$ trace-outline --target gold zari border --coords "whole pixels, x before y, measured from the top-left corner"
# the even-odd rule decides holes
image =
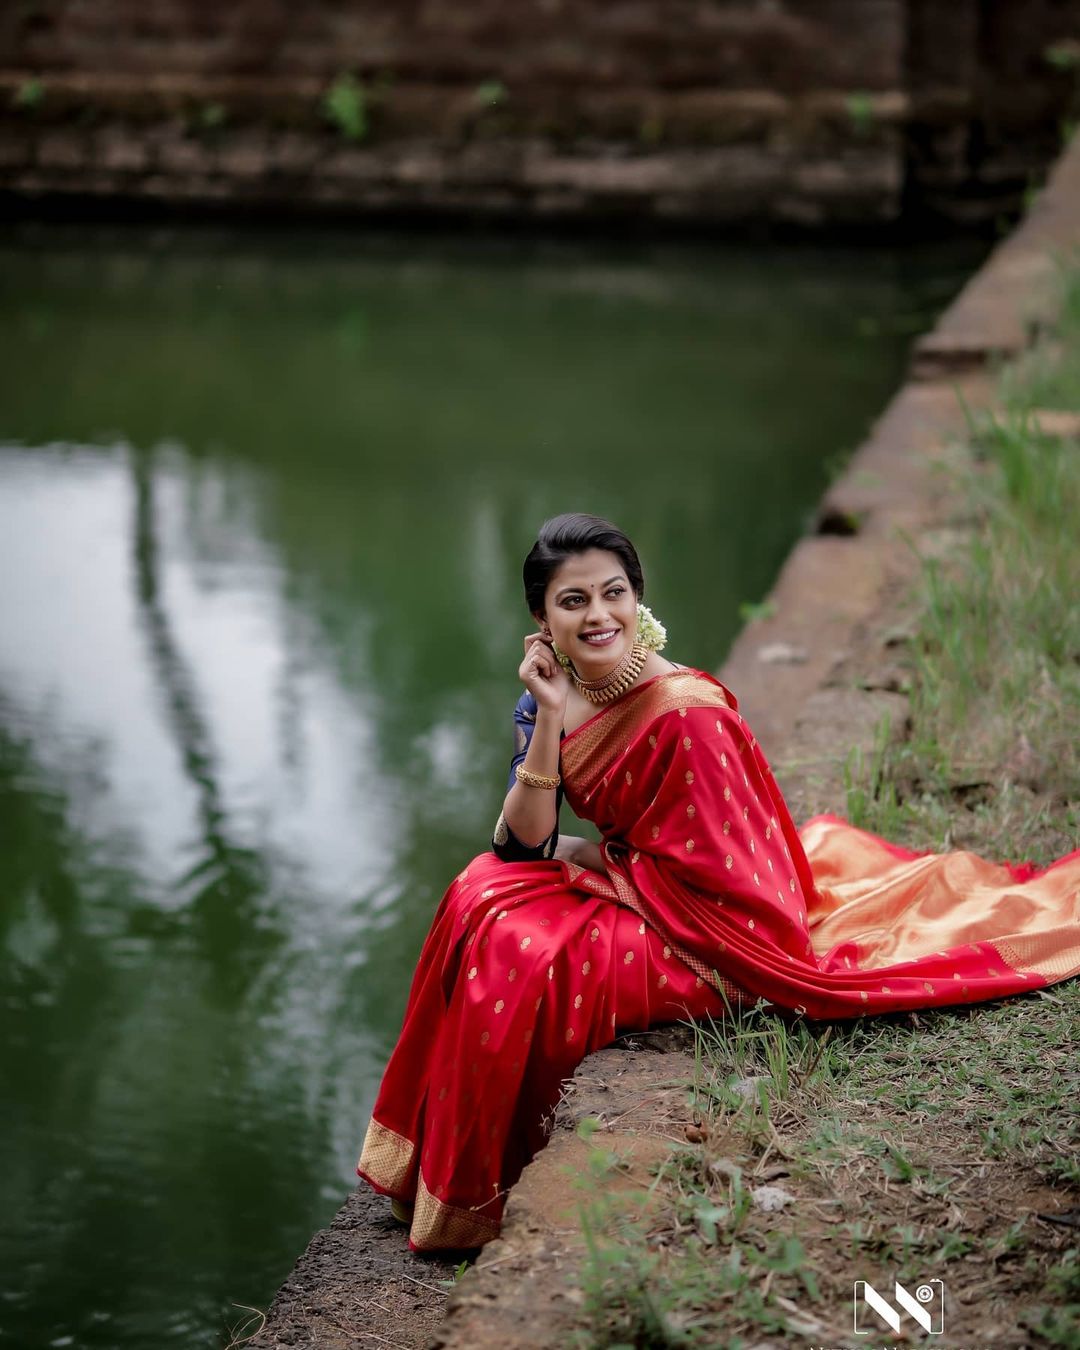
[[[700,978],[723,995],[732,1008],[741,1004],[745,996],[740,988],[678,942],[673,936],[663,929],[642,905],[635,889],[619,872],[613,871],[610,875],[620,902],[636,913],[652,927],[679,958]]]
[[[616,757],[625,751],[631,739],[658,717],[676,709],[694,707],[731,707],[722,688],[710,683],[697,674],[678,671],[657,677],[637,690],[631,691],[569,736],[561,749],[561,768],[565,786],[573,792],[587,795],[593,785],[603,777]]]
[[[471,1209],[466,1209],[444,1203],[430,1193],[421,1172],[419,1178],[415,1206],[410,1233],[411,1244],[417,1249],[464,1249],[482,1246],[499,1235],[500,1223]]]
[[[1020,972],[1037,974],[1054,983],[1080,973],[1080,927],[1072,923],[1039,933],[1025,934],[1014,934],[1004,939],[991,940],[990,945],[994,947],[1005,963]]]
[[[412,1142],[372,1118],[367,1129],[359,1163],[358,1169],[388,1192],[400,1192],[405,1188],[415,1148]]]

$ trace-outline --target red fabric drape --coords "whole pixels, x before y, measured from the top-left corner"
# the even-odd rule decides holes
[[[409,1244],[416,1249],[478,1246],[497,1234],[504,1192],[545,1138],[544,1118],[557,1102],[560,1084],[588,1052],[609,1042],[616,1033],[680,1017],[722,1013],[724,999],[761,998],[810,1017],[840,1017],[994,998],[1080,973],[1080,852],[1043,871],[988,863],[969,854],[915,855],[830,817],[819,817],[797,832],[763,755],[728,691],[704,671],[678,670],[639,685],[563,739],[561,769],[567,797],[578,816],[595,822],[605,842],[608,876],[558,862],[502,863],[490,853],[475,859],[447,890],[422,951],[401,1032],[377,1098],[357,1172],[378,1190],[416,1204]]]

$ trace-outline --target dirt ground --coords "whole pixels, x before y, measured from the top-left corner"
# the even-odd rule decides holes
[[[250,1339],[234,1342],[256,1350],[284,1347],[318,1346],[321,1350],[344,1350],[348,1347],[389,1345],[419,1349],[430,1342],[442,1318],[448,1290],[457,1263],[448,1259],[421,1258],[408,1252],[404,1229],[390,1217],[389,1201],[362,1187],[353,1192],[328,1229],[317,1233],[276,1295],[263,1329]]]

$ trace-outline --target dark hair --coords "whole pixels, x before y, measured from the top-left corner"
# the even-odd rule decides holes
[[[535,615],[544,610],[544,597],[550,577],[568,557],[593,549],[609,551],[618,556],[639,601],[644,597],[644,578],[637,552],[628,537],[609,520],[583,513],[567,513],[549,519],[541,526],[536,542],[525,559],[523,573],[526,602],[530,612]]]

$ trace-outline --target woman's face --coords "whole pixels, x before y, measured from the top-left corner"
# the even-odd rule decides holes
[[[637,597],[616,554],[603,550],[592,549],[569,557],[553,574],[546,587],[544,619],[558,649],[570,657],[582,678],[596,678],[610,670],[632,648],[637,628]]]

